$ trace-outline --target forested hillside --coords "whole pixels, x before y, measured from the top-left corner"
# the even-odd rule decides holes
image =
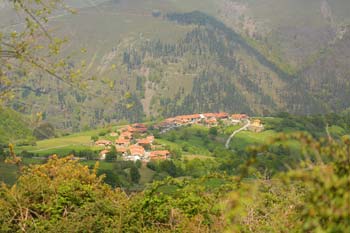
[[[142,120],[146,117],[162,117],[185,113],[212,111],[246,112],[251,114],[268,115],[282,111],[300,114],[310,114],[344,110],[349,108],[348,58],[347,54],[350,18],[345,13],[349,3],[342,1],[313,0],[308,2],[287,0],[279,1],[274,0],[254,1],[236,0],[202,1],[198,4],[198,0],[178,1],[122,0],[118,1],[98,1],[93,4],[82,2],[66,2],[78,8],[78,14],[74,15],[54,13],[51,24],[54,33],[69,38],[61,54],[71,56],[67,69],[77,69],[83,78],[78,84],[72,86],[58,80],[48,78],[46,74],[35,74],[31,77],[27,77],[25,84],[16,83],[15,88],[19,90],[14,98],[8,101],[8,106],[27,115],[43,114],[43,120],[52,123],[56,128],[77,131],[126,120],[134,122]],[[6,31],[18,28],[18,19],[6,15],[4,4],[0,15]]]

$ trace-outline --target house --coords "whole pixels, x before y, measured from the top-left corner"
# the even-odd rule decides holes
[[[131,127],[130,124],[128,127],[127,125],[126,131],[133,133],[144,133],[148,131],[146,130],[148,130],[146,125],[145,124],[137,123],[135,125],[134,123]]]
[[[152,141],[146,138],[142,139],[137,140],[137,144],[145,148],[150,147],[152,143]]]
[[[100,146],[108,146],[112,145],[112,142],[108,140],[99,140],[95,142],[95,145]]]
[[[233,120],[241,121],[249,118],[249,116],[245,114],[233,114],[231,117],[232,121]]]
[[[131,153],[128,153],[132,156],[136,156],[143,157],[145,156],[145,149],[141,146],[137,145],[133,145],[129,147],[129,152]]]
[[[212,118],[205,120],[205,123],[210,126],[216,126],[217,124],[218,123],[216,118]]]
[[[206,113],[202,114],[206,119],[216,118],[216,115],[213,113]]]
[[[165,160],[169,158],[170,156],[170,152],[167,150],[163,150],[161,151],[152,151],[149,156],[150,160]]]
[[[264,127],[262,123],[261,124],[261,120],[257,119],[255,119],[248,128],[248,130],[254,132],[258,133],[263,131],[264,129]]]
[[[126,139],[121,137],[115,141],[116,146],[127,147],[130,145],[130,139]]]
[[[106,156],[109,152],[109,150],[102,150],[99,154],[99,160],[105,160],[106,158]]]
[[[125,147],[116,147],[117,154],[118,153],[125,155],[127,154],[127,148]]]
[[[229,118],[229,114],[225,112],[221,112],[219,113],[215,113],[215,117],[218,119],[225,119]]]
[[[152,144],[154,141],[155,137],[153,136],[147,136],[147,138]]]
[[[132,139],[133,137],[133,133],[128,131],[124,131],[126,132],[122,132],[120,136],[120,138],[128,139]]]
[[[135,155],[137,156],[126,156],[124,159],[127,161],[131,161],[135,162],[142,159],[140,158],[142,157]]]

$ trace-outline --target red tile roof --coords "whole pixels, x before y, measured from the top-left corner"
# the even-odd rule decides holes
[[[104,146],[109,145],[113,144],[112,143],[111,141],[105,140],[99,140],[95,142],[95,145],[106,145]]]
[[[121,145],[126,145],[130,144],[130,140],[128,139],[122,138],[122,137],[118,139],[115,141],[116,144]]]
[[[229,116],[229,114],[225,112],[221,112],[219,113],[215,113],[216,118],[223,119],[224,118],[228,118]]]
[[[133,145],[129,147],[130,154],[133,155],[138,155],[143,156],[145,153],[145,149],[141,146],[135,145]]]
[[[127,152],[127,148],[123,147],[116,147],[116,151],[120,153],[126,153]]]
[[[204,113],[203,115],[207,118],[209,118],[216,117],[214,113]]]
[[[146,145],[150,145],[152,142],[152,141],[146,138],[145,139],[141,139],[137,140],[138,144]]]
[[[154,141],[155,137],[153,136],[147,136],[147,139],[151,141],[152,143]]]
[[[120,138],[127,138],[131,139],[133,135],[132,133],[127,131],[128,132],[122,132],[120,136]]]
[[[248,115],[244,114],[233,114],[231,117],[232,119],[237,120],[241,120],[249,118]]]
[[[149,157],[150,157],[151,160],[166,160],[170,154],[171,153],[167,150],[162,150],[164,151],[153,151],[151,152]]]

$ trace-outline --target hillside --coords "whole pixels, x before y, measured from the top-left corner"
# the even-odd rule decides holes
[[[34,140],[33,133],[32,135],[32,130],[28,124],[28,119],[22,116],[18,113],[12,110],[4,108],[0,108],[0,144],[5,144],[5,145],[9,143],[24,144],[32,143]]]
[[[281,111],[300,114],[320,113],[343,110],[349,107],[349,97],[347,49],[349,42],[345,25],[349,24],[350,20],[345,11],[350,7],[348,2],[339,0],[333,1],[320,0],[304,1],[285,0],[281,1],[271,0],[257,1],[235,0],[204,1],[192,0],[163,1],[138,0],[96,1],[92,4],[82,1],[67,2],[78,8],[78,15],[58,14],[53,16],[51,25],[56,35],[67,36],[70,40],[62,53],[66,55],[74,54],[71,67],[84,64],[83,74],[87,78],[81,81],[81,87],[72,87],[49,77],[37,75],[32,79],[28,79],[19,93],[10,103],[15,110],[28,115],[42,112],[45,120],[54,124],[56,128],[76,131],[126,120],[134,122],[149,118],[165,117],[184,113],[210,111],[230,111],[269,115]],[[19,19],[8,17],[3,9],[0,17],[4,16],[3,24],[15,25]],[[7,31],[18,26],[7,26]],[[78,52],[87,49],[85,53]]]

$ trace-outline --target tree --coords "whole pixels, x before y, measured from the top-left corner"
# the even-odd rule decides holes
[[[68,64],[66,61],[53,58],[58,55],[65,40],[54,37],[48,32],[47,26],[49,17],[52,13],[52,11],[61,8],[65,8],[61,0],[36,1],[20,0],[7,0],[8,4],[12,4],[14,10],[25,23],[25,27],[20,32],[14,31],[10,32],[2,31],[0,33],[0,81],[1,79],[0,95],[5,96],[15,89],[21,88],[19,80],[27,75],[34,70],[38,70],[43,71],[62,81],[68,80],[68,76],[59,70],[68,68]]]
[[[141,177],[141,176],[137,167],[135,166],[131,166],[130,171],[130,177],[132,182],[138,184]]]
[[[125,216],[125,209],[128,205],[128,201],[126,195],[121,191],[117,189],[113,190],[107,185],[103,183],[103,177],[96,174],[98,165],[91,171],[86,167],[69,157],[61,159],[54,156],[46,164],[33,166],[24,169],[16,184],[11,189],[3,185],[0,188],[0,232],[9,232],[105,232],[109,229],[119,229],[122,224],[122,220],[121,216]]]
[[[92,137],[91,135],[91,140],[94,142],[98,141],[99,137],[97,135],[93,135]]]
[[[115,147],[113,145],[111,149],[106,155],[106,159],[104,159],[108,162],[116,161],[118,156],[118,154]]]
[[[211,127],[209,130],[209,134],[213,136],[217,136],[218,132],[218,129],[215,127]]]
[[[44,123],[38,126],[38,127],[34,129],[33,134],[36,138],[40,140],[47,139],[51,138],[55,136],[55,129],[53,125],[49,123]]]
[[[167,172],[170,176],[175,177],[177,176],[177,168],[173,161],[169,160],[165,160],[160,163],[160,167],[161,171],[163,171]]]

